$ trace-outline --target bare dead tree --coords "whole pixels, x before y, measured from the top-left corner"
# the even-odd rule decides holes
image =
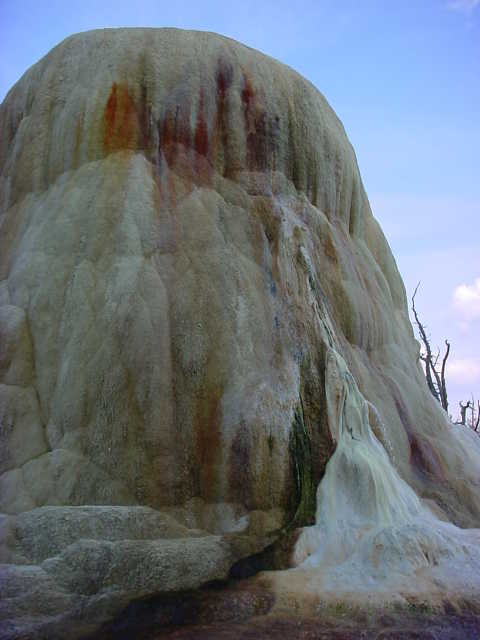
[[[468,402],[464,404],[463,405],[461,401],[459,403],[461,416],[460,420],[458,424],[466,425],[466,419],[467,421],[466,415],[467,411],[471,406],[471,401],[466,401]]]
[[[477,401],[477,406],[475,406],[475,400],[473,395],[470,404],[471,412],[470,427],[477,433],[480,425],[480,401]]]
[[[477,401],[477,405],[475,407],[475,400],[472,394],[472,399],[465,403],[459,402],[460,408],[460,420],[456,420],[456,424],[460,424],[464,426],[467,426],[477,433],[480,433],[480,401]],[[467,412],[470,408],[471,414],[470,418],[467,418]]]
[[[420,359],[425,363],[425,374],[428,387],[435,399],[440,403],[444,410],[448,413],[448,401],[445,377],[445,370],[446,364],[450,351],[450,343],[445,339],[446,349],[439,371],[438,364],[440,356],[440,349],[435,356],[432,353],[430,342],[426,332],[426,327],[420,320],[415,305],[415,299],[420,283],[419,281],[412,297],[412,309],[418,329],[423,349],[420,354]]]

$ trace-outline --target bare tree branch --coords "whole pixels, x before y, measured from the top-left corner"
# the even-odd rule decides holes
[[[450,352],[450,344],[447,339],[445,341],[446,347],[446,351],[442,362],[441,373],[441,382],[442,386],[441,387],[442,405],[444,409],[448,412],[448,401],[445,374],[446,363]]]
[[[415,297],[420,285],[420,281],[416,287],[412,297],[412,309],[425,352],[424,354],[420,354],[420,358],[425,364],[425,374],[428,387],[431,393],[448,413],[448,402],[445,378],[445,367],[450,349],[450,344],[446,340],[447,349],[442,362],[441,372],[437,371],[437,365],[440,355],[440,349],[435,357],[433,356],[429,339],[426,333],[426,327],[420,321],[417,310],[415,306]]]
[[[412,306],[412,310],[417,328],[421,346],[420,348],[419,359],[423,362],[426,381],[430,392],[448,414],[448,401],[446,380],[445,376],[446,372],[446,366],[451,350],[451,346],[448,340],[445,340],[446,349],[440,364],[441,350],[437,349],[436,355],[432,353],[430,338],[427,333],[426,326],[420,320],[417,309],[415,305],[415,299],[421,283],[419,281],[411,298]],[[460,420],[457,419],[456,424],[460,424],[471,428],[476,432],[480,434],[480,400],[476,403],[473,394],[472,398],[465,403],[459,402],[460,408]]]

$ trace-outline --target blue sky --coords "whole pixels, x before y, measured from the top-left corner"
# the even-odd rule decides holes
[[[293,66],[321,90],[339,116],[356,151],[362,176],[374,213],[385,230],[410,296],[418,280],[422,281],[416,304],[436,346],[447,336],[452,344],[448,381],[453,414],[459,399],[474,393],[480,399],[480,183],[478,154],[480,149],[480,0],[404,0],[400,2],[339,0],[291,1],[249,0],[234,3],[203,0],[167,2],[149,0],[133,2],[61,1],[0,0],[0,101],[25,70],[69,34],[94,28],[121,26],[173,26],[214,31],[234,38]]]

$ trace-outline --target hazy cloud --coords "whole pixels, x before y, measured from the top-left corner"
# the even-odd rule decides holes
[[[454,10],[458,10],[462,11],[469,12],[473,11],[476,7],[480,5],[480,0],[452,0],[446,4],[448,8]]]
[[[454,291],[453,298],[455,309],[467,320],[472,320],[480,318],[480,277],[475,279],[474,283],[470,285],[462,284],[456,287]]]
[[[458,384],[468,384],[472,385],[480,381],[480,363],[478,360],[467,358],[462,359],[457,359],[450,362],[447,361],[447,372],[448,380],[454,381]]]
[[[474,229],[480,218],[480,200],[477,195],[471,197],[441,193],[417,195],[406,192],[400,193],[389,193],[373,192],[369,197],[373,213],[380,223],[390,244],[399,251],[404,249],[410,253],[419,249],[423,252],[427,250],[448,249],[455,246],[472,244],[471,235],[458,236],[458,226]],[[454,245],[453,238],[458,238]],[[471,275],[471,264],[468,270]]]

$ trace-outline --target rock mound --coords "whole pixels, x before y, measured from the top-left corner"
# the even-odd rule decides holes
[[[189,588],[226,576],[236,560],[259,551],[284,530],[316,523],[317,528],[301,536],[294,555],[300,563],[309,553],[322,563],[318,529],[340,498],[354,536],[344,540],[346,557],[355,552],[361,519],[382,528],[395,512],[431,514],[430,531],[440,519],[465,528],[480,523],[480,446],[474,435],[451,424],[427,391],[407,310],[404,287],[385,238],[370,209],[353,152],[340,122],[319,91],[290,68],[233,41],[213,34],[166,29],[115,29],[94,31],[69,37],[29,70],[11,90],[0,108],[0,494],[2,558],[9,585],[0,612],[12,638],[31,628],[50,637],[73,620],[103,621],[134,597]],[[379,457],[363,476],[345,438],[355,440],[356,428],[367,456]],[[320,497],[327,488],[333,507],[326,508]],[[342,484],[332,481],[332,469],[342,470]],[[380,481],[386,504],[373,487]],[[367,484],[355,485],[358,471]],[[338,404],[342,392],[351,404]],[[342,405],[350,412],[342,424]],[[31,602],[42,592],[37,609]]]

